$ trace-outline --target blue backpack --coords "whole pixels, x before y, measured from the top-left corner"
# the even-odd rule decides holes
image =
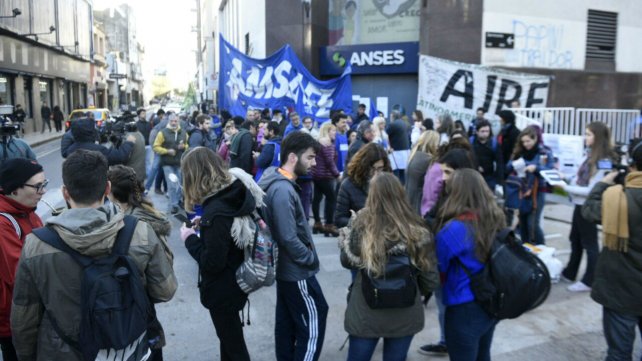
[[[146,359],[150,354],[147,331],[149,322],[153,320],[148,296],[144,287],[141,273],[135,263],[128,255],[131,240],[138,218],[131,216],[124,217],[125,226],[118,233],[110,255],[97,258],[87,257],[68,246],[51,227],[36,228],[33,232],[39,239],[71,256],[82,268],[82,276],[80,294],[81,320],[79,337],[64,334],[51,314],[47,311],[53,328],[63,341],[81,353],[83,360],[107,359],[116,355],[118,360],[137,361]]]

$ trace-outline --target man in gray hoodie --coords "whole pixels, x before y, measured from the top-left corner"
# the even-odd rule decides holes
[[[312,166],[316,165],[315,157],[320,145],[312,136],[303,132],[293,132],[284,139],[281,145],[281,168],[270,167],[266,170],[259,184],[266,193],[264,213],[265,219],[279,248],[279,256],[277,268],[277,295],[275,337],[276,360],[318,360],[323,344],[328,306],[320,286],[315,276],[319,271],[319,259],[313,242],[312,235],[299,195],[300,188],[296,183],[297,177],[307,175]]]

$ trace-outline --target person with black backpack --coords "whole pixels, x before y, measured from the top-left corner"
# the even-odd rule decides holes
[[[222,361],[249,361],[250,358],[243,334],[244,321],[238,316],[248,300],[248,294],[244,292],[237,281],[237,271],[245,259],[244,249],[254,242],[257,231],[253,216],[258,207],[262,207],[264,193],[253,180],[251,176],[239,168],[228,169],[222,159],[209,148],[198,147],[186,154],[181,165],[184,178],[184,188],[185,206],[188,211],[192,211],[195,204],[202,204],[203,215],[198,222],[201,235],[196,234],[195,228],[184,225],[181,229],[181,236],[189,253],[199,265],[199,287],[201,304],[208,309],[218,336]],[[248,325],[250,320],[248,311]]]
[[[63,196],[70,208],[60,215],[49,218],[45,227],[37,229],[27,236],[17,270],[11,316],[11,325],[16,352],[20,360],[65,361],[104,359],[117,352],[121,360],[134,361],[146,359],[150,353],[147,330],[151,319],[149,302],[166,302],[172,298],[177,288],[177,281],[169,260],[151,226],[123,213],[112,203],[105,204],[105,198],[110,192],[107,160],[100,152],[79,149],[68,157],[62,165]],[[114,294],[123,295],[115,299]]]
[[[442,300],[446,307],[445,316],[445,331],[447,351],[451,361],[490,360],[490,349],[495,326],[499,321],[485,311],[476,300],[467,271],[474,275],[483,270],[497,232],[505,228],[505,217],[503,211],[497,204],[480,173],[472,169],[460,169],[455,171],[447,186],[449,195],[448,199],[439,211],[437,223],[439,230],[436,235],[436,253],[440,272],[442,276]]]
[[[365,208],[353,217],[349,234],[340,239],[341,261],[345,268],[359,271],[350,289],[344,323],[350,342],[347,360],[370,360],[380,338],[384,338],[383,361],[405,359],[414,335],[424,328],[424,313],[420,296],[429,297],[438,284],[432,236],[419,215],[412,209],[404,195],[403,187],[397,177],[390,173],[380,173],[371,179]]]

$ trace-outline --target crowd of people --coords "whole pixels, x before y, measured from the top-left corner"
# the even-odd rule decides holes
[[[142,108],[109,146],[97,144],[95,122],[91,118],[75,120],[62,140],[64,198],[70,208],[45,223],[74,252],[93,259],[110,255],[132,216],[137,220],[127,255],[141,272],[151,316],[145,337],[152,360],[162,360],[163,332],[153,304],[170,300],[177,288],[169,239],[172,230],[169,215],[185,211],[193,218],[178,231],[189,253],[198,264],[200,301],[209,312],[220,343],[221,360],[250,360],[243,333],[243,312],[249,297],[237,283],[236,272],[246,257],[245,250],[257,237],[257,220],[264,222],[279,250],[276,272],[275,349],[277,360],[318,360],[321,355],[329,307],[316,276],[321,267],[313,236],[337,237],[341,262],[351,275],[343,328],[349,335],[348,360],[371,360],[379,339],[383,339],[383,361],[405,360],[413,337],[425,327],[423,303],[437,303],[440,340],[420,346],[419,353],[448,355],[453,361],[490,360],[493,332],[499,321],[476,303],[469,276],[485,269],[495,235],[507,226],[516,229],[522,243],[545,245],[541,221],[547,194],[553,190],[541,172],[558,168],[555,154],[544,144],[541,128],[531,126],[518,130],[512,110],[500,111],[501,131],[495,136],[482,108],[469,126],[445,114],[431,120],[416,110],[409,119],[398,112],[369,119],[362,104],[354,117],[342,111],[333,111],[330,120],[318,125],[313,117],[276,110],[250,110],[244,115],[194,113],[186,117],[160,109],[149,118]],[[570,292],[587,292],[604,307],[604,332],[609,347],[607,360],[631,359],[636,328],[642,318],[642,240],[639,233],[642,143],[635,139],[627,156],[631,167],[623,185],[612,187],[622,157],[613,150],[609,128],[595,121],[585,129],[586,156],[576,174],[562,187],[575,203],[570,236],[572,255],[562,274]],[[0,225],[2,237],[0,339],[4,360],[80,360],[84,345],[78,345],[84,322],[78,315],[82,313],[81,269],[67,249],[60,249],[31,231],[44,226],[34,211],[49,183],[38,160],[15,156],[0,167]],[[148,196],[152,190],[168,197],[166,213],[157,210]],[[605,235],[604,248],[600,254],[596,222],[601,222]],[[583,251],[588,257],[585,275],[576,282]],[[404,285],[392,292],[388,282]],[[128,347],[134,358],[139,347]]]

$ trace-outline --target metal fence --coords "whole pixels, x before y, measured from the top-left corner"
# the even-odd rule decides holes
[[[511,109],[516,115],[516,126],[521,129],[531,124],[535,124],[540,125],[543,129],[544,133],[573,135],[583,135],[586,127],[590,122],[597,121],[605,122],[611,129],[614,142],[624,143],[628,143],[630,139],[636,138],[642,136],[640,111],[628,109],[596,109],[561,107],[559,108],[523,108]]]

